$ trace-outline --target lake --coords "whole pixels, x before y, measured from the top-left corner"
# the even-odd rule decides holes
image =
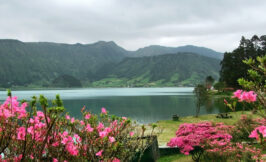
[[[170,120],[173,114],[177,114],[180,116],[186,116],[195,115],[196,111],[195,102],[195,98],[193,94],[193,88],[189,87],[179,87],[177,88],[92,88],[70,89],[46,90],[30,90],[12,91],[12,96],[18,96],[19,100],[23,99],[30,100],[31,96],[35,95],[38,96],[41,94],[45,95],[49,100],[54,99],[56,94],[60,94],[66,110],[70,112],[70,115],[80,119],[81,115],[80,110],[85,104],[86,109],[94,113],[100,113],[102,107],[104,107],[108,110],[110,114],[129,117],[141,123],[148,123],[155,122],[159,120]],[[225,108],[223,102],[224,100],[212,98],[205,106],[201,107],[199,114],[205,114],[225,112]],[[6,91],[0,91],[0,102],[2,103],[6,98]]]

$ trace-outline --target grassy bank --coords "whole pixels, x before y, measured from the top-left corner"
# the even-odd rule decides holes
[[[246,114],[251,115],[255,118],[260,116],[255,114],[251,114],[251,112],[249,111],[243,111],[245,112],[240,111],[238,112],[233,112],[229,114],[233,117],[232,118],[226,119],[216,118],[216,114],[202,115],[197,118],[193,116],[189,116],[180,118],[179,121],[175,121],[169,120],[158,121],[157,124],[159,127],[163,129],[162,135],[161,133],[158,138],[159,146],[165,146],[169,140],[175,136],[175,132],[176,132],[180,124],[187,123],[196,123],[206,121],[217,122],[215,123],[223,122],[224,124],[231,125],[237,122],[240,118],[242,114]]]

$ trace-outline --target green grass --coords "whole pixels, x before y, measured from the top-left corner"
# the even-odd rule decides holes
[[[193,161],[190,155],[187,156],[182,154],[175,154],[177,155],[164,156],[160,157],[158,161],[159,162],[193,162]]]
[[[248,114],[255,118],[260,117],[257,115],[250,114],[252,113],[248,111],[241,112],[243,111],[238,111],[240,112],[233,112],[229,114],[233,116],[233,117],[228,119],[224,119],[216,118],[216,114],[202,115],[197,118],[193,116],[183,117],[179,119],[179,121],[166,120],[157,122],[158,127],[163,129],[163,132],[158,137],[159,146],[165,146],[170,140],[172,138],[175,136],[175,132],[177,131],[180,124],[187,123],[195,123],[207,121],[215,122],[217,123],[222,122],[227,125],[232,125],[238,121],[240,118],[242,113],[243,114]]]

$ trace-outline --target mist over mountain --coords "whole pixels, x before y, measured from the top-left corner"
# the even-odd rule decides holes
[[[184,46],[175,48],[171,47],[153,46],[142,48],[136,51],[128,51],[119,46],[113,41],[107,42],[101,41],[91,44],[71,44],[44,42],[22,42],[17,40],[5,39],[0,39],[0,87],[24,86],[35,87],[47,87],[55,85],[59,87],[61,85],[54,82],[60,80],[63,88],[65,84],[71,87],[71,83],[75,80],[75,86],[80,85],[79,81],[85,86],[126,86],[130,84],[133,86],[166,86],[189,85],[193,85],[202,80],[208,74],[218,78],[219,64],[219,60],[222,56],[222,54],[206,48],[193,46]],[[72,78],[68,80],[64,84],[64,78]],[[143,81],[135,81],[137,79]]]

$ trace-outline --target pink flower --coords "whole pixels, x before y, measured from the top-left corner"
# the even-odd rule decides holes
[[[224,102],[227,106],[228,103],[226,99],[224,99]]]
[[[104,107],[101,109],[101,113],[106,115],[107,113],[106,109]]]
[[[37,116],[42,119],[44,119],[44,117],[45,117],[43,112],[41,111],[37,111]]]
[[[100,122],[97,127],[98,132],[101,131],[104,127],[103,123]]]
[[[67,115],[64,117],[68,120],[70,120],[70,116],[68,115]]]
[[[109,137],[109,142],[111,143],[115,142],[115,138],[110,136]]]
[[[66,149],[71,155],[76,156],[78,155],[78,150],[77,146],[76,146],[71,142],[67,144]]]
[[[53,158],[53,162],[57,162],[59,161],[55,158]]]
[[[91,132],[95,129],[91,128],[91,125],[89,124],[87,124],[85,128],[85,129],[87,132]]]
[[[249,103],[251,102],[255,102],[256,100],[257,93],[256,95],[254,91],[245,92],[247,91],[237,90],[238,91],[234,92],[234,96],[231,97],[234,98],[238,98],[239,100],[239,102],[245,101]]]
[[[73,116],[71,119],[71,123],[74,123],[75,122],[75,118]]]
[[[130,132],[129,135],[132,137],[134,134],[134,132]]]
[[[103,131],[99,132],[100,139],[101,138],[103,138],[108,135],[108,132],[104,131]]]
[[[242,90],[238,90],[233,93],[235,95],[231,97],[234,98],[240,98],[242,93]]]
[[[81,142],[81,138],[78,134],[74,134],[74,139],[75,137],[76,141],[80,143]]]
[[[26,131],[25,127],[21,127],[17,129],[17,139],[20,140],[25,140]]]
[[[255,128],[251,133],[249,136],[251,138],[256,138],[258,141],[260,137],[259,136],[258,132],[262,134],[263,138],[265,138],[266,136],[266,126],[262,126]]]
[[[81,125],[85,125],[84,121],[82,119],[80,122]]]
[[[85,119],[90,119],[91,115],[92,114],[88,113],[85,115]]]
[[[95,154],[97,155],[95,156],[102,156],[102,154],[103,150],[101,150]]]

